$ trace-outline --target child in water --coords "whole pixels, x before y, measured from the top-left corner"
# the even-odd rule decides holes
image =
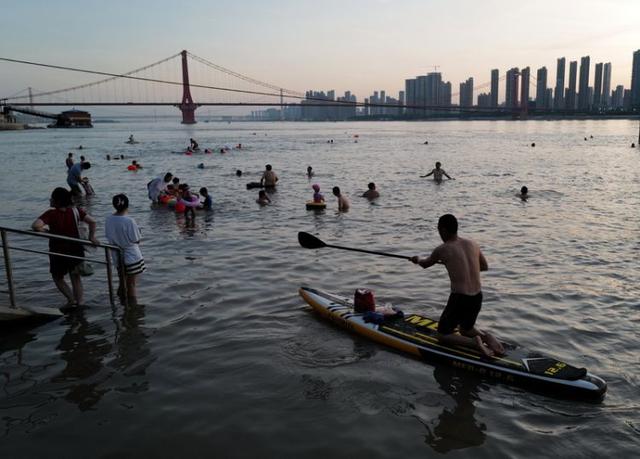
[[[271,203],[270,199],[267,195],[265,191],[266,190],[260,190],[259,193],[258,199],[255,201],[259,204],[263,206]]]
[[[114,261],[118,267],[118,273],[120,281],[120,285],[118,289],[118,295],[123,303],[125,299],[124,288],[126,284],[126,297],[127,301],[130,306],[137,304],[137,298],[136,287],[138,275],[145,271],[145,265],[143,257],[139,247],[141,236],[140,230],[134,219],[128,216],[129,201],[126,195],[120,194],[113,197],[112,202],[113,206],[116,211],[115,213],[107,217],[105,224],[105,235],[109,243],[117,246],[124,250],[124,269],[120,264],[118,258],[119,254],[114,253]]]
[[[325,201],[322,193],[320,193],[320,187],[318,184],[314,184],[313,183],[312,188],[314,190],[313,201],[315,203],[322,203]]]
[[[212,197],[210,196],[206,187],[201,187],[199,191],[200,194],[204,199],[197,208],[201,210],[211,210],[212,208]]]
[[[185,206],[184,215],[187,220],[195,219],[195,211],[193,202],[197,201],[197,197],[191,194],[190,189],[188,184],[181,184],[182,189],[181,198],[183,202],[184,200]]]
[[[307,171],[307,176],[308,178],[312,178],[314,176],[314,172],[313,171],[312,166],[308,166]]]

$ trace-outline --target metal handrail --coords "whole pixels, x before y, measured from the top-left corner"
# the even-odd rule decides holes
[[[14,250],[33,253],[58,256],[66,258],[77,259],[106,265],[110,302],[114,305],[112,262],[109,252],[114,251],[118,252],[119,269],[125,272],[124,259],[124,252],[122,248],[114,245],[100,243],[96,244],[88,240],[53,234],[44,232],[30,231],[0,226],[0,235],[2,243],[2,247],[5,263],[5,269],[7,278],[11,308],[16,309],[15,292],[11,260],[9,250]],[[41,250],[29,249],[22,247],[9,247],[7,233],[12,233],[77,243],[87,246],[104,248],[105,257],[105,261],[89,258],[55,252]],[[122,286],[124,295],[125,306],[127,306],[127,299],[126,282],[122,282]]]

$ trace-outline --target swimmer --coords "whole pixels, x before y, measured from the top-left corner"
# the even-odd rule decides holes
[[[129,137],[128,142],[131,143],[135,143],[135,140],[133,135],[132,133]]]
[[[205,167],[204,163],[199,163],[197,166],[197,168],[202,169],[206,168]]]
[[[173,186],[177,191],[180,187],[180,179],[177,177],[173,177],[172,182]]]
[[[313,198],[313,202],[316,203],[322,203],[325,201],[322,193],[320,193],[320,187],[318,184],[314,184],[313,183],[312,188],[314,191]]]
[[[528,191],[528,187],[526,186],[522,186],[519,193],[515,195],[520,198],[523,201],[527,201],[527,200],[529,197]]]
[[[199,191],[200,194],[204,199],[197,208],[201,210],[211,210],[212,208],[212,198],[208,191],[206,187],[201,187]]]
[[[238,149],[242,149],[242,144],[240,143],[238,143],[236,147]]]
[[[238,169],[237,171],[236,169],[236,173],[235,173],[237,177],[241,177],[242,175],[242,171]]]
[[[137,163],[136,159],[135,161],[134,159],[131,164],[133,166],[137,169],[142,169],[142,165]]]
[[[258,199],[255,201],[259,204],[263,206],[271,203],[271,201],[264,190],[260,190],[259,192]]]
[[[78,149],[81,150],[83,149],[83,146],[81,145],[79,145]]]
[[[422,178],[429,177],[427,176],[433,175],[434,179],[434,181],[438,183],[442,182],[443,178],[443,176],[445,176],[450,180],[455,180],[447,174],[442,168],[441,170],[441,165],[440,161],[435,163],[435,168],[429,173],[423,176],[419,176]]]
[[[342,212],[345,212],[349,210],[350,204],[350,203],[347,197],[341,194],[341,191],[339,187],[335,186],[334,188],[333,186],[332,192],[338,199],[338,210]]]
[[[198,147],[198,143],[192,138],[190,138],[190,147],[192,150],[196,150],[200,147]]]
[[[108,153],[106,156],[106,160],[110,161],[111,159],[111,157]]]
[[[379,193],[376,189],[376,187],[375,183],[371,182],[369,183],[368,184],[368,190],[363,193],[362,197],[364,197],[370,200],[371,200],[375,199],[379,197]]]
[[[536,145],[534,141],[531,145],[531,147],[535,147]]]
[[[307,171],[307,176],[308,178],[312,178],[315,174],[311,166],[308,166]]]
[[[424,145],[428,145],[430,143],[426,140],[425,139]]]
[[[122,153],[120,156],[120,159],[125,159],[125,157]],[[81,157],[81,161],[83,161],[83,157]]]
[[[260,184],[266,187],[275,187],[279,179],[275,172],[272,170],[272,166],[269,164],[267,164],[264,171],[260,181]]]
[[[588,140],[587,137],[584,137],[584,141],[587,141]]]
[[[189,185],[185,183],[181,185],[182,189],[181,199],[185,202],[185,206],[184,215],[187,220],[195,219],[195,211],[192,203],[197,200],[197,197],[191,194]]]
[[[631,146],[631,148],[635,148],[636,147],[635,143],[632,143]]]

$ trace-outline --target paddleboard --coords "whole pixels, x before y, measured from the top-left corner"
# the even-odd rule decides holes
[[[301,287],[298,294],[321,316],[355,333],[426,361],[444,364],[472,372],[491,379],[560,397],[590,400],[600,400],[604,395],[608,386],[603,379],[590,373],[584,368],[579,368],[557,359],[540,353],[531,351],[515,344],[503,343],[506,351],[504,356],[491,358],[484,356],[474,349],[447,345],[438,341],[437,331],[438,322],[418,314],[406,314],[402,317],[387,319],[382,324],[366,323],[363,314],[355,313],[353,309],[353,299],[306,287]]]

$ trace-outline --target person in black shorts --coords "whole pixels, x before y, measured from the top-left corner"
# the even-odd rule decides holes
[[[504,348],[490,333],[479,330],[475,327],[476,320],[481,309],[482,299],[480,272],[488,270],[488,264],[477,243],[471,240],[462,238],[457,235],[458,225],[457,219],[452,214],[447,214],[440,217],[438,224],[438,231],[444,243],[435,248],[430,256],[422,259],[418,256],[410,257],[412,262],[426,268],[438,263],[444,264],[448,272],[451,283],[451,293],[447,304],[441,316],[438,327],[439,340],[447,344],[475,348],[487,357],[504,354]]]

